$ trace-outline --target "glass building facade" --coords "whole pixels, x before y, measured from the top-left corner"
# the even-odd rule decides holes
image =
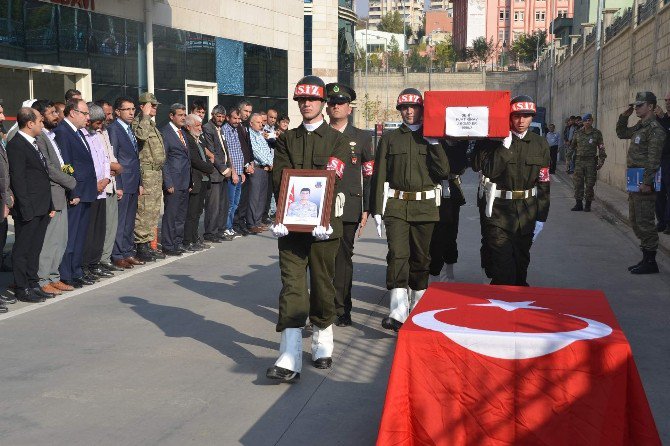
[[[118,96],[126,95],[135,98],[147,88],[146,59],[143,22],[109,16],[90,11],[32,0],[0,0],[0,59],[68,67],[90,69],[93,99],[105,99],[111,102]],[[217,83],[220,103],[229,106],[244,98],[250,99],[256,109],[278,108],[281,114],[287,112],[288,51],[161,26],[153,25],[155,94],[163,105],[159,110],[158,123],[165,122],[170,103],[185,101],[185,80]],[[14,115],[12,107],[28,98],[28,73],[0,67],[0,81],[6,81],[2,92],[7,114]],[[31,77],[34,97],[62,100],[63,92],[75,84],[62,76],[51,79],[49,73],[32,72]]]

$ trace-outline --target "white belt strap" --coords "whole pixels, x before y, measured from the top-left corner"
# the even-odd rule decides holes
[[[516,191],[496,190],[494,194],[494,198],[501,198],[510,200],[513,199],[526,199],[533,196],[537,196],[537,187],[533,187],[532,189],[528,190],[520,191]]]
[[[416,201],[432,199],[436,198],[435,190],[424,191],[420,192],[410,192],[400,191],[390,188],[389,189],[389,197],[398,199],[403,200]]]

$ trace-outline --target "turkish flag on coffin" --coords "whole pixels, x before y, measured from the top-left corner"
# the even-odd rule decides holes
[[[447,136],[466,138],[473,137],[505,138],[509,135],[510,91],[426,91],[424,101],[424,136],[439,138]]]
[[[377,445],[467,445],[486,446],[529,445],[601,446],[660,445],[660,439],[627,341],[602,292],[596,291],[462,284],[435,283],[431,285],[400,331],[379,432]]]

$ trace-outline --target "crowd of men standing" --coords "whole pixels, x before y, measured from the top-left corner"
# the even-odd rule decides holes
[[[171,104],[168,123],[160,130],[155,123],[156,111],[160,104],[153,93],[143,93],[137,101],[129,97],[119,97],[111,104],[104,100],[86,102],[78,90],[67,90],[64,103],[45,99],[25,101],[16,114],[16,123],[2,139],[0,154],[0,196],[4,210],[0,227],[0,250],[5,248],[8,228],[7,216],[12,215],[16,235],[11,255],[14,283],[9,286],[15,293],[0,295],[0,312],[8,312],[6,305],[17,301],[40,302],[148,262],[206,249],[217,243],[264,231],[271,221],[273,149],[277,136],[288,129],[289,117],[279,117],[275,109],[255,114],[248,100],[228,110],[218,104],[213,109],[209,121],[203,125],[205,104],[195,101],[188,111],[184,104]],[[203,211],[205,215],[205,230],[201,237],[198,230]],[[164,205],[159,248],[157,230],[161,216],[161,205]],[[4,120],[4,111],[0,105],[0,122]]]

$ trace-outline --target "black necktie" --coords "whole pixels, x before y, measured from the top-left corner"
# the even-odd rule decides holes
[[[85,136],[81,130],[76,131],[81,138],[85,146],[89,153],[91,152],[90,146],[89,145],[85,137]]]
[[[32,144],[34,146],[33,147],[36,151],[41,162],[45,169],[47,168],[47,163],[46,159],[42,153],[39,149],[35,140]]]

